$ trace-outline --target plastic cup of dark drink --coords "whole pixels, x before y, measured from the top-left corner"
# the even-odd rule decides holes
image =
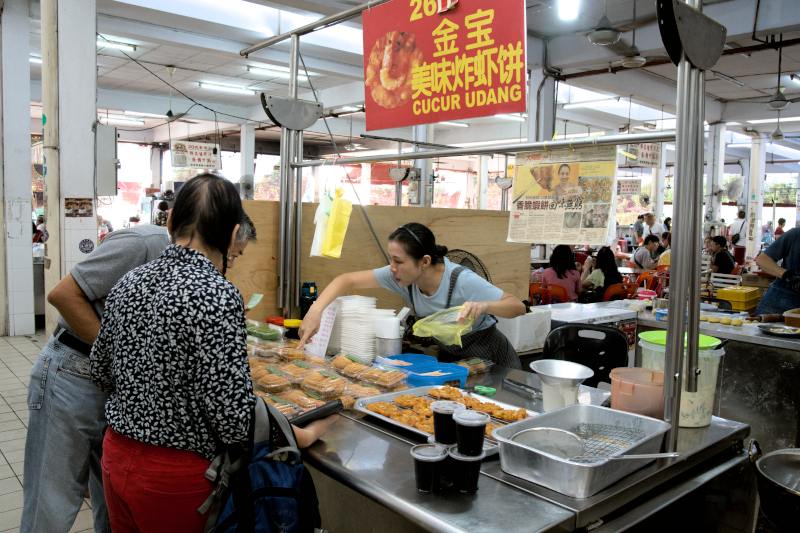
[[[449,450],[449,460],[453,463],[452,474],[455,488],[461,493],[470,494],[475,493],[478,489],[478,484],[481,462],[485,455],[483,451],[478,455],[472,456],[459,453],[455,446]]]
[[[462,410],[454,413],[453,418],[456,424],[456,437],[458,448],[458,453],[467,456],[477,456],[483,453],[484,432],[490,418],[487,414],[471,410]]]
[[[430,407],[433,413],[434,429],[434,435],[437,443],[449,445],[456,443],[456,424],[453,418],[454,413],[465,408],[462,404],[452,401],[441,400],[433,402]]]
[[[411,448],[411,454],[414,459],[416,484],[419,492],[428,493],[438,488],[439,480],[442,471],[448,454],[447,448],[443,446],[435,444],[420,444]]]

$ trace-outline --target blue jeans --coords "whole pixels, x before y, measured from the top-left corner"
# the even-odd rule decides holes
[[[104,410],[106,395],[97,388],[89,378],[89,358],[51,338],[33,366],[28,393],[29,421],[25,451],[24,476],[24,503],[20,531],[28,533],[68,533],[81,506],[88,486],[91,498],[95,532],[110,532],[102,484],[102,473],[100,463],[103,437],[106,423]]]
[[[779,284],[780,279],[771,284],[767,291],[763,295],[756,310],[756,314],[781,314],[788,310],[800,308],[800,293]]]

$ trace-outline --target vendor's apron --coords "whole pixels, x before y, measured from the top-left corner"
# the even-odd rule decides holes
[[[445,345],[431,338],[439,348],[439,361],[447,362],[476,357],[490,361],[499,366],[519,369],[521,366],[519,358],[513,347],[504,334],[497,329],[496,323],[487,328],[469,333],[462,336],[462,346],[450,345]],[[461,266],[454,269],[451,274],[445,310],[451,307],[451,301],[457,280],[466,267]],[[416,314],[414,304],[413,289],[410,284],[408,289],[412,312]],[[407,329],[406,336],[411,337],[411,328]]]

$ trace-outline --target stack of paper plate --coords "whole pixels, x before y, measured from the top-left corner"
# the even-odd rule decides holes
[[[337,299],[338,309],[331,344],[337,345],[342,352],[356,357],[366,364],[371,364],[375,357],[375,330],[374,321],[376,314],[376,298],[360,296],[346,296]]]

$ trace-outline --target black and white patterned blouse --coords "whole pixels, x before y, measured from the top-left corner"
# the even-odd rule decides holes
[[[207,258],[196,251],[171,244],[160,257],[128,273],[114,286],[107,299],[101,329],[90,356],[92,380],[110,395],[105,408],[108,423],[116,432],[141,442],[196,452],[211,459],[222,445],[246,440],[255,399],[253,394],[246,354],[246,335],[243,300],[237,289],[227,281]]]

